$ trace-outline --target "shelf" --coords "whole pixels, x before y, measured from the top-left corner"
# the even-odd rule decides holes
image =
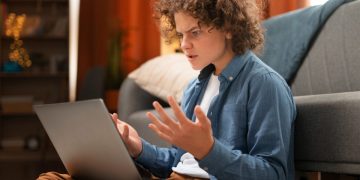
[[[68,37],[66,36],[47,36],[43,35],[45,36],[28,36],[20,37],[20,40],[27,41],[67,41],[68,39]],[[13,38],[2,36],[1,39],[3,41],[13,41]]]
[[[0,41],[0,99],[9,96],[19,97],[22,96],[32,97],[32,101],[21,101],[17,104],[6,104],[7,100],[0,103],[0,140],[5,140],[0,142],[0,175],[0,179],[35,179],[40,173],[52,170],[59,171],[65,171],[60,159],[57,154],[40,121],[36,114],[32,109],[32,104],[53,103],[68,101],[69,83],[69,66],[68,62],[69,46],[68,48],[69,36],[68,30],[69,24],[69,2],[72,0],[0,0],[2,6],[7,14],[11,12],[18,14],[26,14],[28,18],[34,22],[24,27],[24,34],[19,38],[24,42],[23,46],[27,51],[33,62],[33,66],[18,72],[8,72],[2,71],[5,64],[7,69],[11,69],[5,63],[9,58],[10,46],[14,39],[1,34]],[[32,136],[39,138],[39,149],[32,151],[22,147],[29,142],[25,139]],[[40,26],[36,23],[40,21]],[[35,31],[25,31],[26,29]]]
[[[32,116],[36,116],[35,112],[31,112],[17,113],[5,113],[0,111],[0,116],[5,117],[25,117]]]
[[[8,73],[0,72],[0,78],[66,78],[68,77],[68,73],[64,72],[62,72],[54,74],[42,72],[20,72]]]
[[[5,3],[34,3],[38,2],[38,0],[4,0]],[[68,0],[41,0],[41,3],[68,3]]]
[[[39,161],[43,160],[43,156],[42,152],[38,151],[33,151],[18,150],[14,151],[6,150],[0,150],[0,161],[7,161],[11,162],[16,161]]]
[[[0,151],[0,162],[26,162],[47,161],[58,161],[59,159],[57,155],[58,154],[50,153],[45,153],[39,150],[37,151],[15,150],[17,151],[1,150]]]

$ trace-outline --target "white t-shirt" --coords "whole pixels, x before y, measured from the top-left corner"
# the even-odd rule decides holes
[[[214,97],[218,95],[219,92],[220,82],[218,79],[218,76],[212,74],[206,88],[205,93],[202,100],[200,104],[201,109],[207,114],[208,112],[209,107]]]
[[[176,167],[171,168],[175,172],[193,177],[204,178],[210,178],[208,173],[204,170],[199,167],[198,163],[195,159],[191,154],[187,152],[187,153],[183,154],[179,162]],[[212,74],[210,78],[206,88],[205,93],[201,102],[200,105],[201,108],[204,112],[206,114],[208,113],[209,107],[214,97],[218,95],[219,92],[220,82],[217,75]]]

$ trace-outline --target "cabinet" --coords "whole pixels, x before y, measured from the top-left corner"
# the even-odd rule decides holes
[[[8,67],[10,47],[14,40],[10,37],[5,36],[4,31],[1,35],[0,48],[0,179],[35,179],[41,172],[52,171],[66,172],[46,133],[36,115],[32,109],[32,104],[63,102],[68,100],[68,12],[68,0],[2,0],[1,5],[3,22],[5,21],[5,17],[11,13],[22,14],[26,14],[26,19],[20,39],[23,41],[23,45],[30,57],[32,64],[29,68],[12,69]]]

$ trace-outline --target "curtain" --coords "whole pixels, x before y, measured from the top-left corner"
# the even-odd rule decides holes
[[[153,0],[146,0],[148,1],[140,0],[121,0],[119,5],[118,16],[121,19],[122,25],[125,29],[127,35],[125,45],[126,43],[126,47],[124,57],[126,59],[123,63],[124,67],[126,67],[126,71],[129,72],[140,66],[143,63],[153,57],[160,55],[160,34],[158,29],[153,18],[152,6]]]
[[[104,0],[100,1],[96,0],[82,0],[80,3],[79,38],[78,66],[78,88],[82,85],[84,78],[85,74],[93,67],[98,66],[106,66],[107,50],[107,44],[109,32],[109,27],[108,22],[111,16],[112,11],[108,9],[112,3],[117,0]]]
[[[266,17],[270,17],[284,13],[290,11],[305,7],[309,5],[309,4],[308,0],[268,0],[267,2],[266,13]]]
[[[152,1],[134,0],[82,0],[80,6],[79,44],[78,71],[78,87],[82,84],[85,75],[88,70],[95,66],[106,66],[108,56],[109,40],[114,32],[120,27],[125,33],[125,37],[124,41],[125,47],[124,52],[121,54],[122,60],[119,68],[126,74],[133,70],[150,58],[160,55],[160,34],[156,26],[152,17]]]

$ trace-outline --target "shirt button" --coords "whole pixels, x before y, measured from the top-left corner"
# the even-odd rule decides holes
[[[228,78],[231,82],[233,79],[233,77],[231,76]]]
[[[206,171],[208,171],[208,167],[206,167],[202,168]]]

